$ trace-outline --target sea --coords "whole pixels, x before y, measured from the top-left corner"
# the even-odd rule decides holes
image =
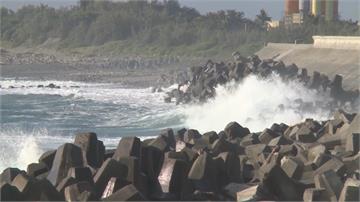
[[[69,81],[41,80],[32,80],[28,78],[0,78],[0,102],[1,106],[0,123],[0,171],[8,167],[17,167],[24,170],[29,163],[37,162],[42,153],[48,150],[56,149],[64,143],[73,142],[76,134],[83,132],[95,132],[104,143],[107,149],[114,149],[123,136],[136,136],[142,139],[151,138],[159,134],[162,129],[173,128],[174,132],[182,128],[191,128],[196,129],[201,133],[212,131],[220,132],[230,121],[236,121],[243,126],[249,128],[251,132],[260,132],[269,127],[274,123],[285,123],[289,125],[295,124],[307,118],[322,120],[330,119],[331,114],[330,109],[322,108],[306,112],[298,108],[298,99],[309,102],[320,102],[330,99],[329,95],[307,88],[295,81],[284,82],[279,76],[275,74],[266,79],[255,76],[249,76],[240,82],[231,82],[223,86],[216,87],[216,97],[202,104],[177,105],[173,103],[164,103],[166,92],[177,87],[177,85],[169,86],[162,92],[152,92],[152,88],[132,88],[123,86],[117,83],[92,83]],[[50,88],[38,87],[39,85],[46,86],[52,83],[61,88]]]

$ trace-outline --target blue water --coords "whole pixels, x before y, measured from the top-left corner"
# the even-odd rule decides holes
[[[307,118],[312,118],[316,120],[329,120],[330,110],[319,106],[316,110],[306,111],[300,110],[296,100],[301,99],[307,102],[316,103],[325,103],[330,99],[328,93],[321,93],[307,88],[297,81],[283,82],[278,75],[274,75],[266,80],[255,76],[249,76],[240,83],[231,82],[224,86],[219,86],[216,90],[217,94],[215,98],[200,105],[191,105],[177,106],[173,103],[163,103],[165,93],[152,93],[150,88],[140,89],[125,88],[118,84],[83,83],[67,81],[36,81],[4,79],[0,80],[1,125],[0,134],[0,170],[10,166],[26,169],[26,165],[36,161],[43,152],[50,149],[54,149],[67,142],[73,142],[75,134],[79,132],[96,132],[107,148],[115,148],[122,136],[137,136],[143,139],[152,137],[159,134],[160,130],[167,128],[178,129],[182,127],[198,129],[201,133],[213,130],[219,133],[230,121],[236,121],[243,126],[248,127],[251,132],[258,132],[270,127],[274,123],[295,124]],[[38,84],[46,86],[51,83],[61,87],[60,89],[38,88]]]
[[[76,133],[81,132],[96,132],[99,139],[104,141],[107,148],[114,148],[122,136],[138,136],[143,138],[155,136],[163,129],[169,127],[176,129],[184,125],[183,118],[177,106],[173,104],[167,104],[163,102],[164,93],[152,93],[150,88],[145,89],[125,88],[117,84],[94,84],[62,81],[34,81],[3,79],[0,84],[1,106],[0,153],[0,170],[10,166],[24,167],[27,163],[34,161],[43,152],[50,149],[54,149],[66,142],[72,142]],[[60,89],[38,88],[37,85],[47,85],[53,83],[61,87]]]

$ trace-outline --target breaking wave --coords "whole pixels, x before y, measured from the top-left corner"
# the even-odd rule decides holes
[[[188,127],[197,129],[202,132],[214,130],[219,132],[224,129],[227,123],[232,121],[236,121],[240,124],[247,127],[253,132],[261,131],[265,128],[269,127],[274,123],[279,123],[294,124],[308,118],[313,118],[317,120],[324,120],[330,118],[331,111],[325,107],[314,107],[307,110],[301,107],[300,99],[304,102],[308,102],[313,104],[318,103],[324,103],[331,98],[327,94],[306,88],[303,84],[295,81],[284,82],[278,75],[274,74],[265,79],[252,75],[247,77],[240,83],[231,82],[223,86],[219,86],[216,90],[217,94],[215,98],[201,105],[193,105],[184,109],[184,112],[187,117],[185,123]]]

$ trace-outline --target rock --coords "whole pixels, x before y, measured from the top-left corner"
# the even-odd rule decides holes
[[[93,201],[98,199],[93,194],[94,192],[93,187],[90,183],[86,181],[81,181],[83,182],[79,182],[66,187],[64,191],[65,200],[68,201]]]
[[[194,144],[194,139],[197,139],[202,137],[200,133],[196,130],[192,129],[188,129],[184,134],[184,142],[185,142],[192,145]]]
[[[178,130],[176,135],[175,138],[178,142],[180,140],[183,141],[184,139],[184,135],[187,130],[185,128],[181,128],[183,129]]]
[[[320,174],[316,174],[315,177],[315,184],[316,188],[325,188],[325,190],[329,199],[333,201],[337,201],[339,198],[341,191],[343,187],[343,182],[342,184],[340,177],[333,171],[331,169]]]
[[[250,133],[250,132],[248,128],[244,128],[239,124],[236,122],[230,122],[225,128],[224,130],[228,138],[232,139],[238,137],[242,138],[243,137]]]
[[[48,151],[42,154],[39,159],[39,163],[41,163],[41,162],[45,164],[50,171],[51,168],[53,163],[54,157],[55,159],[56,150],[52,150]]]
[[[241,202],[257,200],[260,197],[256,194],[259,192],[259,185],[255,185],[240,191],[236,193],[236,198],[237,202]]]
[[[339,198],[339,202],[350,201],[360,201],[360,181],[350,178],[348,178],[345,182]]]
[[[75,139],[74,144],[80,147],[82,151],[83,155],[84,163],[85,163],[95,168],[99,168],[101,165],[104,159],[105,148],[102,141],[98,141],[96,133],[81,133],[76,135]]]
[[[349,135],[346,138],[346,150],[347,152],[351,152],[352,155],[353,153],[353,155],[359,152],[360,144],[360,133],[353,133]]]
[[[141,159],[141,142],[139,138],[135,137],[123,137],[120,141],[114,154],[112,158],[118,161],[123,157],[135,157],[139,159]]]
[[[345,165],[342,161],[335,157],[332,157],[331,159],[327,161],[323,164],[317,169],[316,170],[314,174],[320,174],[330,170],[335,171],[337,175],[341,177],[344,176],[346,169]]]
[[[282,136],[278,136],[280,137],[273,138],[268,144],[268,146],[273,147],[283,145],[288,145],[293,143],[293,141],[289,140]]]
[[[73,167],[69,169],[68,174],[67,176],[70,177],[74,178],[75,180],[80,182],[82,181],[86,181],[90,184],[93,184],[92,174],[90,169],[87,167]]]
[[[217,186],[217,177],[216,172],[217,174],[216,166],[214,161],[210,156],[209,154],[205,152],[205,153],[201,154],[194,162],[189,172],[188,177],[194,184],[195,189],[199,190],[200,191],[208,192],[217,191],[218,187]]]
[[[64,193],[65,188],[70,185],[74,184],[78,182],[75,178],[68,176],[67,177],[61,180],[56,187],[56,190],[60,193]]]
[[[328,153],[327,149],[326,148],[323,144],[315,144],[313,145],[308,148],[308,152],[307,157],[309,161],[315,161],[313,160],[319,156],[319,155],[323,154]]]
[[[102,165],[96,173],[93,179],[95,185],[95,189],[99,195],[103,192],[109,180],[113,177],[119,178],[126,179],[127,173],[127,167],[118,162],[113,159],[107,159]]]
[[[289,157],[283,157],[283,158],[281,161],[281,167],[283,170],[287,175],[289,177],[293,179],[298,179],[301,177],[302,173],[303,166],[301,162],[296,160],[295,158]]]
[[[182,152],[186,155],[188,162],[192,163],[191,164],[196,160],[199,155],[199,154],[194,151],[191,149],[187,147],[184,148],[180,151]]]
[[[214,155],[217,155],[223,152],[235,152],[235,150],[234,145],[223,138],[220,138],[214,141],[214,142],[210,147]]]
[[[270,129],[265,129],[259,136],[259,141],[264,144],[268,144],[272,139],[277,137],[280,135],[276,133]]]
[[[216,140],[219,138],[216,132],[214,131],[209,131],[211,132],[207,132],[203,134],[201,138],[205,140],[207,143],[207,144],[211,144]]]
[[[142,172],[143,172],[151,179],[155,179],[158,177],[161,167],[164,156],[163,152],[157,148],[152,146],[145,146],[147,147],[142,147],[142,155],[141,164]]]
[[[18,201],[23,200],[22,195],[19,191],[15,186],[12,186],[8,183],[5,182],[0,185],[0,201]]]
[[[34,200],[32,201],[45,200],[47,201],[52,200],[62,200],[61,196],[60,195],[55,188],[47,179],[39,180],[35,180],[35,179],[28,176],[23,173],[19,173],[14,179],[12,183],[12,186],[14,186],[20,191],[22,196],[27,200]]]
[[[175,149],[176,141],[173,130],[170,128],[166,129],[165,129],[160,132],[160,136],[164,137],[165,140],[169,146],[170,146],[171,150]]]
[[[169,158],[165,158],[158,179],[160,186],[161,192],[163,193],[167,193],[174,194],[178,200],[179,199],[180,199],[183,191],[185,190],[185,186],[187,178],[187,174],[190,168],[188,164],[185,161],[177,159]]]
[[[302,200],[305,187],[299,183],[288,177],[288,176],[283,170],[277,163],[267,163],[262,166],[260,170],[261,172],[261,176],[263,176],[262,181],[263,185],[268,189],[270,193],[277,197],[278,200],[295,201],[297,201]],[[274,186],[275,183],[278,186]]]
[[[16,176],[20,173],[22,172],[17,168],[9,168],[11,167],[4,169],[0,176],[0,185],[1,185],[6,183],[11,184],[11,183]]]
[[[103,199],[105,201],[143,201],[147,199],[138,191],[134,185],[130,184],[126,186],[117,191],[113,194],[108,197]]]
[[[222,161],[223,168],[221,169],[225,172],[225,176],[221,179],[218,180],[221,181],[225,181],[224,185],[232,182],[238,183],[242,182],[241,169],[240,164],[240,160],[238,156],[233,153],[227,152],[223,152],[218,155],[218,159]]]
[[[106,187],[103,193],[101,198],[106,198],[108,197],[114,193],[118,190],[130,184],[132,184],[131,183],[121,178],[118,178],[112,177],[108,182]]]
[[[226,195],[232,199],[232,200],[236,200],[237,198],[237,193],[242,191],[251,187],[252,186],[250,186],[246,184],[232,183],[230,183],[223,188],[223,189]]]
[[[170,146],[163,136],[158,136],[157,138],[151,141],[148,145],[152,147],[154,147],[161,151],[163,153],[164,153],[171,150],[170,147]]]
[[[63,179],[67,176],[68,170],[72,167],[79,167],[83,166],[83,161],[81,148],[73,144],[67,143],[58,148],[53,162],[53,165],[48,175],[47,179],[55,186]]]
[[[303,197],[303,201],[307,202],[318,201],[325,201],[329,200],[326,194],[326,192],[324,188],[307,188],[304,192]]]
[[[48,169],[46,164],[41,162],[42,163],[33,163],[28,165],[27,170],[27,174],[32,177],[35,177],[48,171]]]
[[[105,149],[104,160],[104,161],[108,159],[108,158],[112,158],[116,150],[117,149],[107,149],[106,151]]]
[[[145,187],[146,182],[143,181],[143,179],[141,171],[141,162],[138,158],[130,156],[131,157],[124,157],[119,160],[119,162],[127,167],[127,175],[125,179],[130,182],[139,190],[144,194],[146,193],[146,188],[148,187]]]

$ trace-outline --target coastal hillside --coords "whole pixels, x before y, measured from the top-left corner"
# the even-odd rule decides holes
[[[271,30],[266,30],[266,21],[271,20],[271,16],[268,16],[265,10],[261,10],[255,19],[247,19],[243,12],[232,10],[221,11],[205,14],[201,14],[195,9],[182,6],[176,1],[126,1],[126,2],[82,0],[76,5],[70,7],[54,8],[44,5],[37,6],[31,5],[25,6],[15,11],[2,7],[0,11],[1,21],[1,46],[6,48],[23,47],[33,48],[38,47],[51,49],[89,54],[124,55],[161,55],[168,54],[186,56],[226,56],[237,49],[242,55],[250,55],[259,50],[265,43],[272,42],[292,43],[295,41],[303,43],[312,43],[312,35],[359,35],[359,28],[355,22],[343,21],[326,22],[320,17],[306,17],[303,24],[287,28],[282,27]]]

